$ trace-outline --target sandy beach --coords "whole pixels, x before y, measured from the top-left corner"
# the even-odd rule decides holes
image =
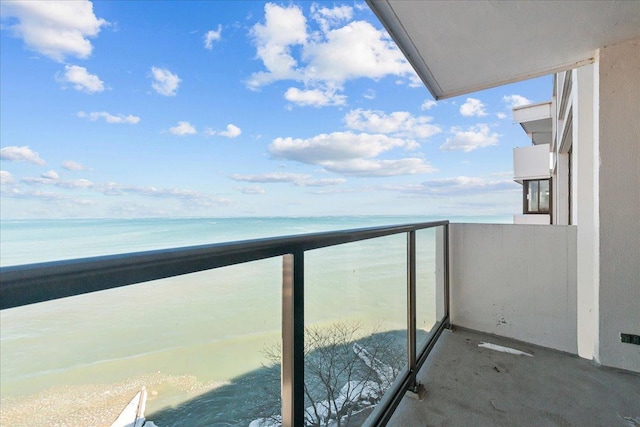
[[[144,385],[148,389],[148,409],[170,407],[227,384],[219,382],[201,383],[195,376],[189,375],[178,376],[157,373],[155,374],[138,376],[115,384],[103,384],[54,387],[32,396],[17,398],[3,398],[0,403],[0,426],[41,426],[74,427],[80,426],[95,427],[109,426],[131,399]]]

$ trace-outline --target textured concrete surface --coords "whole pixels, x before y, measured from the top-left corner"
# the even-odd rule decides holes
[[[575,356],[513,340],[462,329],[452,331],[445,331],[418,375],[418,380],[426,387],[426,397],[421,401],[405,396],[388,425],[395,427],[430,426],[640,426],[640,374],[596,366],[590,361]],[[534,357],[515,355],[479,347],[484,342],[508,347],[528,353]]]

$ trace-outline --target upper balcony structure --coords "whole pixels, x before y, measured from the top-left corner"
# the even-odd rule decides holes
[[[544,102],[542,103],[532,104],[514,108],[513,111],[514,121],[520,124],[525,132],[530,138],[533,145],[551,144],[552,140],[552,102]]]
[[[523,207],[522,214],[514,216],[514,224],[551,224],[551,205],[552,197],[550,149],[552,138],[552,101],[514,108],[513,112],[515,121],[520,124],[531,140],[533,145],[524,147],[514,147],[514,180],[523,186]]]
[[[549,144],[543,144],[524,147],[520,147],[514,148],[514,181],[523,184],[526,180],[541,179],[546,179],[550,178],[549,160],[550,156],[549,149]]]

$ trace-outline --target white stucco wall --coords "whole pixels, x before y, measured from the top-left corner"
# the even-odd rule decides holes
[[[601,49],[599,55],[599,150],[600,157],[599,184],[599,360],[603,365],[616,367],[640,372],[640,346],[620,342],[620,332],[640,334],[640,38]]]
[[[454,325],[517,339],[575,354],[577,353],[576,310],[576,228],[571,226],[509,225],[487,224],[451,224],[450,229],[450,269],[451,318]]]

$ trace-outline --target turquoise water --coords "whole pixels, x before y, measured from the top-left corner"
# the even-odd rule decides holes
[[[58,220],[0,220],[0,266],[5,266],[147,250],[185,246],[332,230],[448,219],[453,222],[475,222],[510,223],[512,218],[502,216],[456,217],[450,218],[415,216],[350,216],[346,217],[303,217],[299,218],[279,217],[168,219],[80,219]]]
[[[8,310],[0,312],[1,359],[0,363],[1,425],[109,425],[123,406],[143,384],[150,391],[146,415],[160,426],[177,425],[188,415],[183,408],[204,408],[189,425],[247,425],[256,397],[251,397],[265,362],[264,351],[280,342],[282,261],[280,257]],[[315,218],[232,218],[36,221],[3,221],[1,225],[2,266],[284,235],[435,220],[439,218],[381,217],[323,217]],[[405,329],[406,237],[401,235],[311,251],[305,255],[305,325],[329,326],[337,322],[357,322],[364,334]],[[418,233],[419,326],[428,332],[435,319],[435,230],[425,230]],[[499,222],[501,218],[482,218],[487,222]],[[464,218],[465,222],[478,222],[478,218]]]

